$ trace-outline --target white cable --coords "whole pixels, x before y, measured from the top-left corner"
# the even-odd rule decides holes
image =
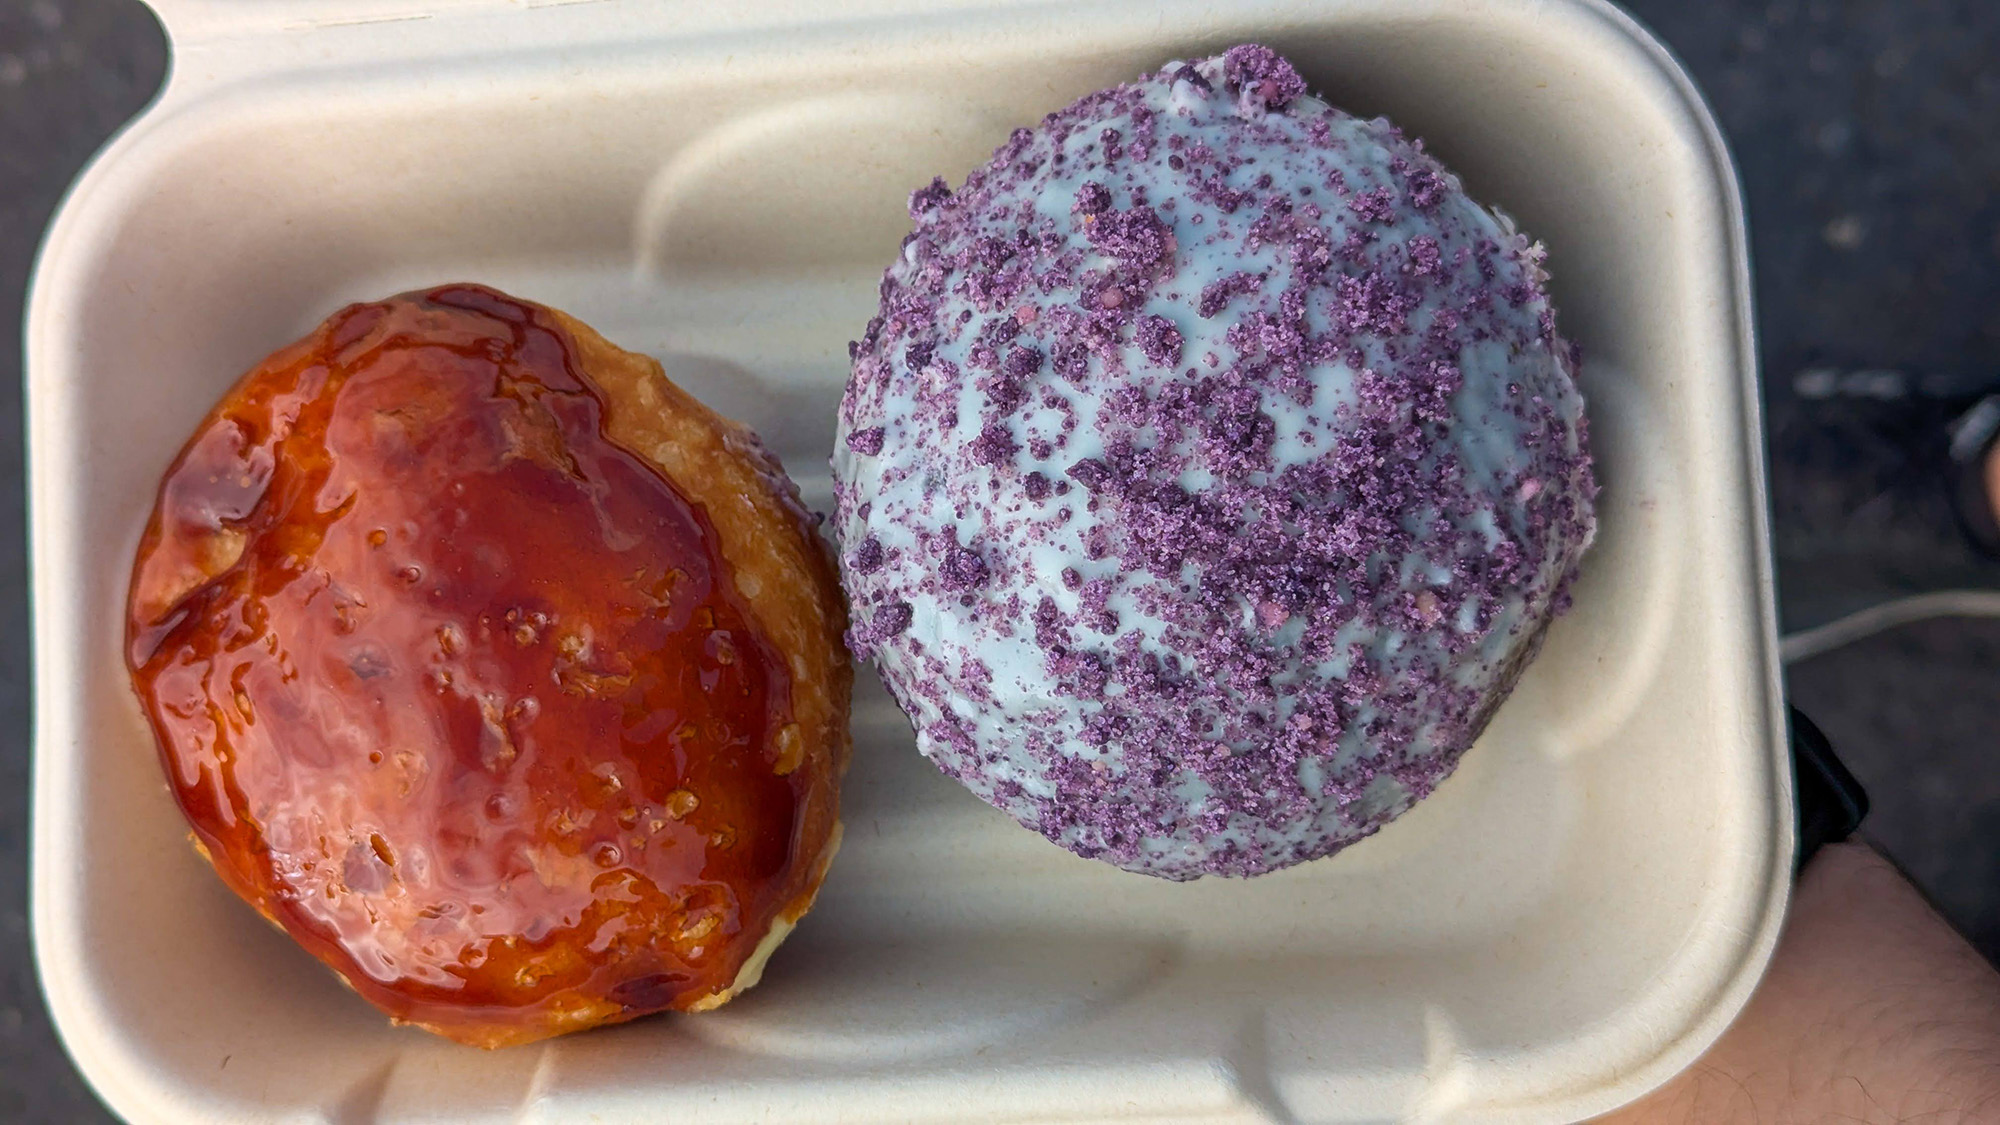
[[[1938,591],[1901,598],[1878,604],[1823,625],[1784,636],[1780,644],[1781,662],[1790,664],[1809,659],[1895,627],[1941,617],[2000,617],[2000,590],[1958,589]]]

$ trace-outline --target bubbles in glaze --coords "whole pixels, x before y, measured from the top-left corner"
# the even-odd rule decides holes
[[[1536,247],[1462,193],[1455,178],[1389,124],[1354,119],[1309,96],[1292,66],[1265,48],[1245,46],[1091,95],[1013,136],[955,192],[940,179],[910,198],[914,229],[882,283],[880,312],[857,343],[834,455],[838,532],[857,653],[870,656],[916,727],[921,751],[980,796],[1073,852],[1166,878],[1257,874],[1331,853],[1378,829],[1446,777],[1532,657],[1594,533],[1594,485],[1571,347],[1557,334]]]
[[[249,374],[206,420],[166,477],[133,574],[128,658],[179,804],[228,883],[392,1016],[488,1046],[696,1002],[729,986],[805,878],[795,817],[810,781],[779,766],[793,690],[788,664],[746,611],[707,515],[650,464],[605,437],[606,403],[548,310],[463,285],[347,309]]]

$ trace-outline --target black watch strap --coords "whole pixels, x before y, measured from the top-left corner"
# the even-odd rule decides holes
[[[1825,734],[1804,714],[1794,707],[1789,708],[1791,750],[1795,780],[1797,845],[1795,875],[1823,845],[1847,839],[1865,818],[1869,805],[1866,792],[1850,771],[1840,762]]]

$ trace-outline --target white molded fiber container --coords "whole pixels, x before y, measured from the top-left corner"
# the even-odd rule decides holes
[[[1693,1060],[1745,1002],[1777,936],[1792,848],[1741,205],[1719,133],[1682,72],[1643,30],[1599,0],[1286,0],[1077,3],[655,0],[154,0],[174,41],[167,91],[88,171],[60,213],[36,275],[27,332],[37,695],[33,917],[42,978],[68,1048],[109,1104],[134,1120],[168,1122],[613,1122],[994,1120],[1537,1121],[1583,1118],[1636,1096]],[[906,229],[905,193],[939,173],[956,182],[1018,124],[1165,62],[1248,40],[1278,47],[1338,106],[1392,117],[1546,244],[1564,331],[1580,343],[1602,483],[1601,530],[1569,615],[1459,772],[1405,818],[1344,854],[1259,879],[1172,885],[1069,856],[980,803],[918,757],[906,724],[872,679],[857,692],[845,845],[817,905],[752,994],[711,1015],[665,1017],[491,1054],[394,1027],[232,896],[189,847],[120,659],[127,570],[159,476],[194,424],[242,371],[346,302],[452,280],[479,280],[572,312],[621,344],[654,353],[686,388],[760,429],[820,506],[847,345],[873,311],[875,284]]]

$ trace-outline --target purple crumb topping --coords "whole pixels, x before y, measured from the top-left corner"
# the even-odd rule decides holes
[[[1187,83],[1203,94],[1213,93],[1213,86],[1194,63],[1185,63],[1177,67],[1172,76],[1172,81],[1178,83],[1183,82]]]
[[[1030,346],[1012,348],[1003,364],[1003,370],[1011,379],[1023,379],[1036,373],[1042,365],[1043,357],[1039,349]]]
[[[849,559],[849,565],[856,572],[865,574],[870,573],[880,568],[884,561],[885,553],[879,541],[871,536],[862,540],[855,548]]]
[[[1155,364],[1170,367],[1180,363],[1183,341],[1182,335],[1169,318],[1160,315],[1150,314],[1140,317],[1137,327],[1137,342],[1147,358]]]
[[[877,613],[872,623],[878,640],[893,636],[902,632],[909,626],[913,616],[912,606],[905,602],[895,602],[885,607]]]
[[[1069,341],[1056,343],[1051,356],[1053,367],[1059,374],[1072,379],[1080,378],[1088,372],[1089,349],[1080,343]]]
[[[1092,217],[1086,228],[1088,240],[1102,252],[1128,265],[1141,268],[1150,267],[1167,256],[1173,248],[1173,237],[1154,209],[1147,207],[1135,207],[1124,211],[1105,211]]]
[[[1255,292],[1262,283],[1263,275],[1242,271],[1238,271],[1204,287],[1199,296],[1196,310],[1198,315],[1205,319],[1214,317],[1223,310],[1233,296]]]
[[[986,581],[988,574],[987,564],[970,547],[959,544],[954,537],[947,545],[938,573],[940,582],[945,589],[961,591],[978,587]]]
[[[1230,49],[1224,56],[1223,70],[1225,82],[1232,89],[1272,110],[1281,109],[1306,92],[1305,83],[1289,62],[1267,47],[1246,43]]]
[[[988,423],[975,441],[971,443],[970,452],[973,460],[980,465],[995,466],[1011,458],[1020,447],[1004,423],[994,421]]]
[[[953,193],[942,178],[934,178],[930,184],[913,192],[909,198],[908,209],[912,218],[917,218],[937,208],[950,198]]]
[[[1536,250],[1471,202],[1423,147],[1383,123],[1360,123],[1310,97],[1293,66],[1267,47],[1244,45],[1094,94],[1012,135],[956,191],[938,179],[909,197],[914,229],[881,284],[879,312],[852,347],[834,499],[857,656],[873,659],[938,767],[1066,849],[1165,878],[1253,874],[1330,853],[1374,831],[1445,778],[1533,656],[1594,532],[1594,482],[1571,345],[1557,333]]]
[[[1109,192],[1103,184],[1092,181],[1084,183],[1078,190],[1073,210],[1079,214],[1094,215],[1103,213],[1111,207],[1112,200]]]
[[[847,631],[846,643],[856,655],[865,659],[877,651],[878,646],[906,631],[914,617],[913,607],[907,601],[897,601],[881,606],[865,624],[857,623]]]
[[[1396,194],[1392,188],[1384,187],[1372,191],[1357,193],[1349,200],[1349,208],[1357,215],[1369,221],[1385,223],[1392,222],[1396,215]]]
[[[846,447],[855,452],[871,456],[880,454],[884,443],[884,429],[881,425],[851,432],[846,439]]]
[[[1095,491],[1104,485],[1111,472],[1102,461],[1092,458],[1086,458],[1069,467],[1065,474],[1088,490]]]

